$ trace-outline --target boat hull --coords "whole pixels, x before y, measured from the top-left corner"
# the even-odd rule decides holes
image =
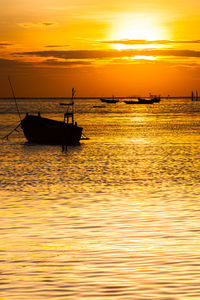
[[[21,126],[23,131],[26,138],[29,143],[46,144],[72,145],[75,145],[79,143],[81,138],[83,128],[78,126],[71,123],[69,124],[59,121],[49,119],[38,116],[31,115],[27,115],[21,122]]]
[[[106,103],[110,103],[110,104],[119,102],[119,100],[115,99],[110,99],[100,98],[101,102]]]
[[[150,100],[146,100],[142,101],[144,100],[140,100],[138,101],[123,101],[127,104],[153,104],[154,102]]]
[[[160,97],[155,97],[150,99],[138,98],[138,100],[129,100],[123,101],[127,104],[148,104],[159,103],[160,101]]]

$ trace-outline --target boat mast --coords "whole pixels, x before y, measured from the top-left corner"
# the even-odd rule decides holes
[[[74,124],[74,98],[75,92],[76,92],[74,88],[72,88],[72,104],[71,102],[72,106],[72,124]]]
[[[14,92],[14,90],[12,86],[11,81],[8,75],[8,80],[11,88],[12,94],[15,102],[16,108],[21,122],[21,119],[22,121],[21,116],[18,106]]]

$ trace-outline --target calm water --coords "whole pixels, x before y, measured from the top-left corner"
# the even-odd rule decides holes
[[[0,200],[1,227],[0,252],[1,271],[0,300],[65,299],[200,299],[200,103],[182,99],[178,100],[172,99],[153,105],[126,105],[125,103],[107,104],[105,108],[93,108],[93,105],[101,105],[99,100],[76,100],[76,122],[84,127],[84,134],[91,138],[75,147],[69,147],[64,153],[60,146],[27,145],[21,131],[13,133],[8,141],[4,140],[0,142]],[[51,118],[60,119],[59,100],[22,100],[18,103],[23,116],[26,111],[38,112]],[[0,100],[0,136],[3,137],[19,123],[14,104],[10,101]]]

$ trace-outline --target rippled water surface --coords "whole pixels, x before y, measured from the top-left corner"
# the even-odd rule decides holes
[[[60,146],[44,146],[27,144],[21,131],[13,133],[9,139],[0,141],[0,211],[1,219],[0,260],[1,264],[0,281],[0,299],[8,300],[57,299],[200,299],[200,102],[183,99],[163,99],[160,104],[146,105],[128,105],[122,102],[101,108],[93,108],[93,105],[101,105],[100,100],[76,100],[76,120],[84,129],[84,133],[91,140],[83,140],[79,146],[69,147],[64,153]],[[35,112],[40,111],[42,115],[56,119],[60,118],[59,100],[19,100],[19,106],[23,116],[27,111]],[[0,100],[0,137],[6,136],[19,122],[14,105],[11,100]]]

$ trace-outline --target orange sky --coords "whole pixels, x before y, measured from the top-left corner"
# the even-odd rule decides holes
[[[11,96],[8,80],[8,75],[10,76],[17,96],[70,96],[72,86],[77,89],[77,96],[112,96],[147,95],[151,92],[163,95],[190,95],[191,90],[200,90],[200,20],[199,16],[200,6],[200,0],[167,0],[141,0],[137,2],[130,0],[72,0],[47,0],[43,1],[35,0],[1,0],[0,23],[0,97]]]

